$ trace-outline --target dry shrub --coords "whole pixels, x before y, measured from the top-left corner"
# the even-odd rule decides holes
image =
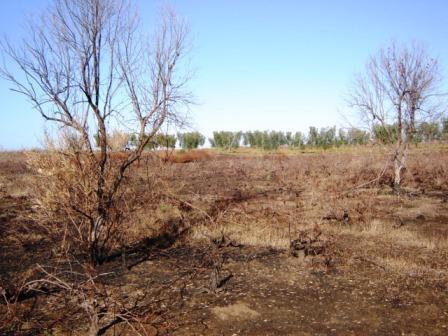
[[[302,252],[306,256],[314,256],[319,255],[324,253],[328,245],[328,239],[322,238],[322,231],[317,226],[311,230],[303,230],[299,231],[298,238],[291,241],[290,244],[290,252],[292,256],[298,257]]]
[[[126,158],[128,155],[129,154],[124,151],[114,151],[109,153],[109,157],[111,158],[112,162],[119,163],[126,159]]]
[[[170,153],[162,152],[157,152],[157,155],[165,161],[173,163],[187,163],[192,162],[207,161],[211,159],[212,155],[208,151],[202,150],[192,150],[190,151],[174,151]]]
[[[9,195],[15,197],[21,197],[29,194],[29,181],[32,177],[29,169],[26,164],[26,157],[24,152],[0,152],[0,195]]]
[[[411,156],[409,162],[407,173],[405,176],[407,184],[420,189],[427,190],[448,190],[448,168],[446,163],[448,158],[447,153],[441,152],[419,153]]]
[[[138,312],[142,307],[142,299],[146,296],[146,292],[133,298],[121,289],[106,284],[106,272],[101,274],[97,264],[105,261],[113,254],[119,255],[124,244],[124,235],[128,233],[128,224],[136,223],[129,218],[134,215],[134,208],[142,206],[142,202],[148,201],[149,196],[142,200],[137,201],[138,197],[148,184],[141,186],[141,177],[131,178],[125,177],[111,205],[98,233],[96,242],[92,242],[92,229],[98,216],[98,199],[97,186],[99,175],[96,155],[90,157],[87,151],[77,150],[72,141],[63,136],[58,143],[47,141],[47,150],[28,153],[27,164],[36,174],[32,193],[35,205],[35,219],[47,228],[53,241],[50,246],[62,258],[49,260],[47,265],[38,267],[36,280],[28,281],[24,287],[29,291],[40,290],[41,286],[64,292],[65,297],[70,299],[70,304],[77,305],[87,318],[82,320],[84,325],[89,325],[91,335],[101,334],[98,330],[105,330],[116,322],[124,323],[137,334],[145,334],[144,326],[139,325],[140,317]],[[104,174],[106,188],[112,188],[116,169],[122,159],[122,152],[110,153]],[[96,264],[92,264],[89,253],[92,246],[98,248],[99,258]],[[52,303],[48,303],[48,307],[52,308]],[[60,241],[61,247],[57,249]]]
[[[24,157],[25,156],[24,152],[0,152],[0,171],[2,175],[10,175],[25,174],[30,172],[25,162]]]
[[[105,255],[121,241],[121,233],[120,226],[129,203],[124,201],[127,188],[122,188],[111,206],[108,214],[101,226],[101,232],[93,232],[98,212],[97,206],[99,203],[97,189],[98,177],[98,167],[94,158],[90,157],[86,152],[73,150],[72,139],[67,143],[67,137],[62,137],[58,145],[47,139],[47,151],[29,153],[27,162],[30,169],[36,172],[37,181],[33,186],[32,194],[34,199],[36,210],[36,219],[47,227],[49,231],[62,238],[62,244],[64,249],[74,248],[78,251],[87,254],[92,247],[92,237],[95,233],[98,238],[95,244],[101,254]],[[106,187],[111,189],[113,181],[111,162],[104,173]]]
[[[272,160],[275,162],[281,163],[285,162],[288,158],[288,155],[282,152],[277,152],[273,153],[264,154],[262,159],[268,160]]]

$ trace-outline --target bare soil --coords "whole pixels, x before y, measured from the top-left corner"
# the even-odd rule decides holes
[[[110,259],[100,269],[111,274],[104,280],[104,285],[120,294],[125,301],[142,292],[147,294],[141,305],[142,323],[150,335],[448,335],[448,170],[446,166],[448,151],[443,147],[423,147],[412,151],[403,191],[397,195],[390,187],[392,173],[388,168],[382,175],[388,152],[380,149],[310,154],[292,153],[209,153],[202,159],[181,163],[144,160],[132,172],[132,185],[142,198],[141,203],[129,218],[128,255]],[[57,237],[50,237],[36,219],[36,207],[28,185],[39,182],[37,176],[27,169],[24,154],[3,152],[0,156],[0,285],[4,290],[4,298],[11,300],[36,263],[50,263],[55,254],[52,248]],[[29,293],[14,298],[18,302],[0,305],[0,335],[83,335],[86,322],[82,312],[64,298],[63,292]],[[187,228],[175,241],[161,242],[160,234],[169,222]],[[118,324],[105,333],[111,335],[132,335],[125,325]]]

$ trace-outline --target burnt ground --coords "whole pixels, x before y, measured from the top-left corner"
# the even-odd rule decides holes
[[[148,334],[173,335],[446,335],[448,331],[448,212],[445,164],[448,154],[442,150],[434,153],[436,161],[419,160],[428,152],[413,152],[403,194],[395,195],[389,187],[390,176],[386,174],[376,182],[360,188],[358,186],[377,177],[383,166],[380,154],[332,153],[308,155],[214,155],[203,161],[178,164],[166,164],[155,173],[164,193],[157,203],[141,207],[136,211],[129,244],[135,244],[143,234],[150,236],[147,225],[181,218],[188,228],[181,237],[167,245],[160,245],[151,236],[124,258],[114,258],[100,267],[109,274],[101,281],[112,291],[119,292],[121,299],[130,301],[141,294],[141,321]],[[1,157],[0,242],[0,285],[9,299],[38,263],[43,264],[54,258],[52,239],[35,219],[36,208],[27,188],[28,183],[36,183],[36,177],[24,167],[24,159],[10,153]],[[86,321],[81,311],[64,298],[64,293],[56,292],[21,297],[16,304],[0,305],[0,312],[4,317],[1,332],[8,335],[37,335],[82,334]],[[107,334],[133,335],[133,331],[123,324],[116,324]],[[142,181],[147,174],[146,167],[136,169],[136,188],[145,188]],[[297,249],[290,250],[290,241],[295,241]]]

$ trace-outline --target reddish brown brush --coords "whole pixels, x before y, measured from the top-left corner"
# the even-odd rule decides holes
[[[126,234],[113,244],[110,255],[117,258],[105,260],[101,267],[105,272],[123,267],[124,277],[106,273],[111,285],[97,280],[98,287],[106,291],[99,293],[100,304],[103,293],[118,298],[125,297],[138,286],[146,293],[145,281],[182,279],[178,261],[165,259],[170,251],[185,259],[189,268],[184,272],[198,272],[191,265],[191,251],[197,251],[201,261],[204,255],[221,251],[235,256],[231,265],[235,280],[241,283],[247,280],[245,290],[253,294],[257,289],[252,285],[265,270],[260,270],[262,263],[249,259],[266,251],[283,253],[283,257],[270,256],[277,270],[267,265],[280,284],[296,290],[297,281],[289,281],[298,274],[301,278],[310,274],[327,274],[326,279],[336,276],[342,282],[369,278],[375,288],[387,287],[387,278],[411,297],[415,294],[402,279],[414,285],[417,278],[427,289],[424,295],[433,295],[434,287],[431,283],[447,277],[445,252],[448,245],[448,231],[445,224],[448,213],[446,195],[448,176],[446,166],[448,152],[434,148],[418,148],[412,150],[404,177],[402,193],[395,193],[393,187],[393,167],[388,163],[389,151],[372,148],[367,151],[312,153],[300,154],[296,153],[260,155],[215,152],[211,150],[174,151],[163,160],[168,151],[145,152],[139,167],[135,166],[127,173],[123,197],[113,206],[126,215],[117,222]],[[76,214],[67,210],[67,204],[75,204],[87,210],[91,202],[89,180],[82,177],[88,173],[74,166],[73,157],[52,157],[52,153],[31,155],[40,174],[24,173],[36,187],[30,189],[26,197],[40,196],[40,207],[31,209],[28,216],[42,227],[49,227],[40,218],[43,210],[50,209],[57,202],[66,204],[57,222],[62,222],[68,213],[73,218]],[[0,217],[8,231],[0,239],[3,263],[15,278],[23,278],[18,271],[29,266],[21,261],[13,271],[9,265],[20,255],[22,260],[48,258],[48,252],[38,254],[35,246],[49,246],[47,233],[37,234],[35,230],[19,230],[20,218],[10,219],[24,211],[21,207],[10,205],[27,199],[12,198],[0,201],[0,212],[9,213],[8,217]],[[10,194],[12,170],[9,163],[4,163],[5,170],[0,172],[0,183],[6,184],[5,193]],[[182,287],[171,296],[177,302],[180,294],[207,302],[205,298]],[[298,242],[299,259],[293,259],[285,254],[292,245]],[[78,196],[75,202],[67,202],[67,181]],[[138,316],[127,306],[115,305],[125,309],[121,313],[138,321]],[[187,306],[167,305],[167,309],[183,315]],[[36,311],[43,313],[52,305],[43,299]],[[116,152],[111,155],[112,160],[119,162],[127,152]],[[364,292],[373,288],[359,280],[357,289]],[[197,286],[205,286],[211,278],[220,283],[223,278],[211,276]],[[154,292],[150,294],[157,300],[171,292]],[[276,265],[294,270],[291,274],[279,272]],[[240,276],[248,261],[253,271]],[[0,155],[0,170],[3,162],[11,159]],[[439,292],[442,301],[446,300],[445,292]],[[324,279],[321,285],[327,288],[328,284]],[[246,251],[250,257],[238,255]],[[223,263],[224,271],[231,263]],[[112,292],[121,285],[122,291]],[[181,237],[173,243],[171,237]],[[152,259],[144,264],[148,254]],[[428,316],[421,310],[418,316]],[[154,246],[165,249],[157,252]],[[19,170],[13,177],[20,178]],[[376,292],[374,297],[384,297]],[[382,276],[376,277],[379,269]],[[126,253],[120,255],[122,247]],[[76,229],[72,224],[68,229]]]
[[[157,155],[167,162],[176,163],[187,163],[192,162],[207,161],[211,159],[212,155],[208,151],[204,150],[193,150],[189,151],[173,151],[172,153],[158,152]]]

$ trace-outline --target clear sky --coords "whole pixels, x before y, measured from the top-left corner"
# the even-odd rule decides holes
[[[448,1],[444,0],[375,0],[307,0],[272,1],[250,0],[174,0],[170,3],[190,23],[194,45],[192,56],[196,76],[191,86],[198,104],[192,108],[193,123],[196,129],[207,135],[211,134],[213,130],[264,130],[307,131],[309,126],[343,126],[347,123],[343,116],[347,111],[344,98],[354,73],[362,69],[369,55],[392,40],[400,42],[418,41],[424,43],[431,54],[439,58],[444,75],[448,80]],[[22,97],[8,90],[9,84],[0,79],[0,146],[4,149],[16,149],[37,146],[43,134],[43,123],[38,115]],[[13,40],[20,38],[27,15],[45,8],[51,0],[2,0],[0,4],[0,34],[9,36]],[[135,0],[141,9],[141,17],[149,27],[156,11],[162,5],[161,1]]]

